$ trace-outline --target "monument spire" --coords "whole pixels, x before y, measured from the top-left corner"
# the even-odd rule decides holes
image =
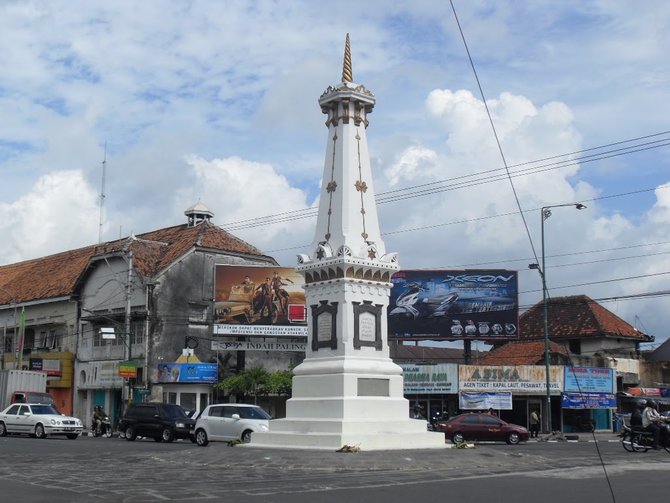
[[[350,44],[349,33],[347,33],[346,36],[344,58],[342,76],[342,83],[353,82],[352,65],[351,59]]]

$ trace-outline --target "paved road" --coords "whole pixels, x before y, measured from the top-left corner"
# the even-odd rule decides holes
[[[132,442],[117,439],[82,437],[77,440],[0,437],[0,492],[3,501],[100,502],[225,501],[296,503],[362,502],[455,501],[519,502],[540,500],[544,503],[639,502],[643,493],[645,498],[665,498],[670,467],[670,454],[665,451],[633,454],[625,452],[617,442],[535,442],[512,446],[501,444],[481,444],[472,449],[343,453],[315,451],[272,450],[213,443],[202,449],[187,441],[165,444],[147,440]]]

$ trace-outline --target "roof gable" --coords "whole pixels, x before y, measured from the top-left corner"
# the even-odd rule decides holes
[[[232,254],[250,256],[272,260],[254,247],[217,226],[206,221],[196,226],[189,227],[185,224],[149,232],[133,237],[121,239],[0,267],[0,305],[6,305],[73,295],[80,280],[91,263],[104,256],[120,254],[129,248],[133,253],[135,270],[144,277],[152,277],[196,247],[205,248]]]
[[[490,351],[480,358],[480,364],[493,365],[535,365],[540,363],[544,363],[545,347],[543,340],[536,340],[532,341],[511,341],[496,349]],[[568,356],[568,351],[561,345],[550,341],[549,353]]]

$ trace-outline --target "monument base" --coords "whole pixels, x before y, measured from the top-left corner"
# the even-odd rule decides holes
[[[296,368],[293,384],[294,397],[287,401],[287,418],[270,421],[269,432],[257,432],[252,435],[251,446],[308,449],[337,450],[346,446],[367,450],[383,450],[445,448],[445,437],[443,433],[426,431],[426,420],[409,419],[409,401],[402,396],[403,381],[400,368],[389,360],[363,363],[364,359],[353,358],[347,361],[340,359],[323,359],[315,366],[313,360]],[[322,372],[326,369],[333,373],[319,374],[313,373],[317,368]],[[368,373],[359,372],[361,367],[367,368]],[[378,372],[370,373],[371,368]]]
[[[378,420],[373,422],[347,419],[338,420],[310,419],[286,419],[271,420],[271,431],[263,433],[259,432],[253,434],[250,447],[320,450],[334,451],[348,447],[359,449],[362,451],[428,449],[446,448],[444,433],[426,431],[426,420],[408,419],[401,421],[388,421]]]

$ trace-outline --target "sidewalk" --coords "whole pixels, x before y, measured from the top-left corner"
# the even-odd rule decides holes
[[[540,434],[538,438],[530,438],[528,442],[619,442],[620,440],[618,433],[603,431],[598,431],[589,433],[591,432],[568,433],[556,432],[552,434]]]

